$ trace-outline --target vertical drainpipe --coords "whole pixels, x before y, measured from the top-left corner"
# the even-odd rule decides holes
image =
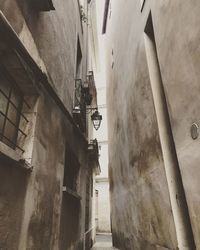
[[[146,53],[148,66],[151,85],[156,115],[160,140],[163,156],[166,175],[168,186],[171,205],[175,226],[177,236],[178,246],[180,250],[191,250],[196,249],[194,241],[190,219],[184,190],[175,147],[170,121],[162,79],[159,65],[154,36],[151,13],[146,24],[152,27],[147,27],[144,34]]]

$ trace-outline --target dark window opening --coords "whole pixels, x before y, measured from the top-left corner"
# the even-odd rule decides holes
[[[55,8],[53,4],[52,0],[35,0],[33,1],[34,3],[35,8],[39,11],[48,11],[55,10]]]
[[[155,39],[153,26],[151,12],[149,15],[145,29],[145,32],[148,36],[153,42],[156,48]]]
[[[18,137],[26,137],[26,135],[22,129],[20,127],[20,121],[23,119],[26,123],[28,122],[27,118],[23,115],[22,111],[28,108],[28,104],[24,101],[24,96],[12,77],[8,74],[6,70],[0,69],[0,141],[1,141],[10,147],[15,150],[16,148],[20,150],[21,152],[25,151],[18,145],[17,140],[18,142]]]
[[[92,230],[90,230],[91,226],[91,216],[92,218],[91,209],[91,205],[92,199],[91,201],[92,191],[91,187],[92,185],[92,173],[91,169],[88,169],[87,175],[86,186],[86,199],[85,216],[85,232],[87,232],[85,242],[85,247],[86,249],[90,249],[92,247],[92,243],[91,238]]]
[[[67,145],[65,152],[65,156],[64,177],[63,184],[64,198],[62,201],[61,219],[60,228],[60,249],[69,249],[73,245],[75,249],[81,249],[79,245],[75,246],[80,233],[80,221],[81,207],[80,198],[77,192],[78,186],[78,180],[80,165],[78,160],[76,156]]]
[[[82,62],[82,55],[80,43],[79,39],[78,37],[77,44],[77,48],[76,63],[76,79],[80,79],[81,78],[82,68],[81,70]]]
[[[65,162],[64,177],[63,186],[66,187],[75,192],[77,192],[77,185],[78,177],[80,166],[79,162],[77,158],[73,152],[71,150],[67,149],[65,153]]]
[[[88,170],[86,184],[86,208],[85,225],[85,231],[89,230],[90,224],[91,213],[90,206],[92,194],[92,171],[90,170]]]

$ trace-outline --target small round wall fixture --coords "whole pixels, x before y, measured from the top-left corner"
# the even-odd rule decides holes
[[[96,110],[91,116],[91,117],[93,124],[94,128],[97,130],[98,130],[101,124],[102,119],[102,115],[99,114],[98,110]]]
[[[197,139],[199,135],[199,131],[197,130],[199,130],[199,126],[195,123],[194,122],[191,126],[190,133],[191,131],[191,136],[193,140]]]

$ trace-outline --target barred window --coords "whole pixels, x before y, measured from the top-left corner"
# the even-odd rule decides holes
[[[14,149],[18,149],[23,152],[25,151],[18,145],[18,137],[23,138],[21,137],[26,137],[26,135],[20,127],[21,120],[23,119],[23,123],[28,122],[27,118],[23,115],[22,111],[24,107],[29,105],[24,101],[24,96],[15,82],[7,72],[3,70],[0,70],[0,141],[1,141],[10,147]]]

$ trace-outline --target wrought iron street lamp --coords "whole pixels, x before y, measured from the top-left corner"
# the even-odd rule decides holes
[[[93,124],[94,128],[97,130],[98,130],[101,124],[102,118],[102,114],[101,116],[98,110],[96,110],[91,116],[91,117]]]
[[[91,118],[93,125],[96,130],[98,130],[101,124],[102,118],[102,114],[101,116],[99,112],[95,99],[92,104],[93,95],[96,100],[96,92],[92,94],[89,87],[95,85],[89,82],[94,81],[93,77],[93,73],[90,72],[90,75],[88,75],[88,80],[85,82],[83,84],[81,79],[75,79],[75,89],[74,96],[73,113],[75,120],[79,126],[79,127],[83,127],[83,129],[85,128],[86,120],[86,115],[92,113]]]

